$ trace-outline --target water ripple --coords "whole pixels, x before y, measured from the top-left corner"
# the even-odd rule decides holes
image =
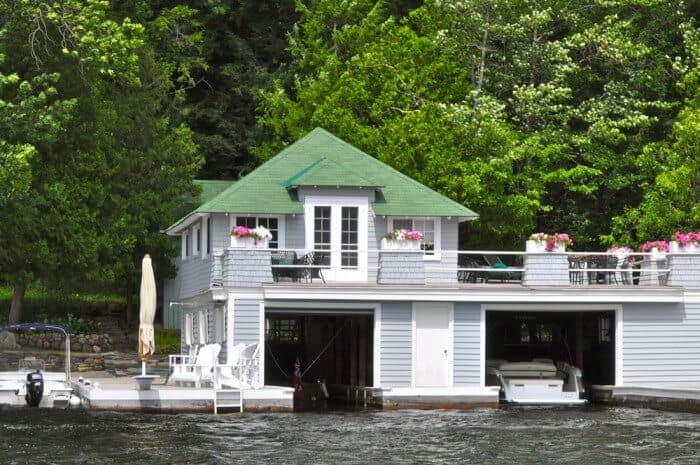
[[[171,465],[292,464],[477,464],[498,462],[513,464],[700,464],[700,415],[640,409],[587,407],[582,409],[560,408],[512,408],[453,411],[344,412],[327,414],[214,415],[144,415],[82,411],[56,411],[29,409],[0,409],[0,464],[17,465],[32,464]]]

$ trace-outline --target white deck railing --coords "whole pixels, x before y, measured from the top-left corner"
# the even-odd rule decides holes
[[[528,271],[527,259],[529,255],[543,255],[549,252],[502,251],[498,250],[448,250],[444,249],[436,251],[412,250],[361,249],[355,250],[282,248],[284,249],[269,249],[272,255],[287,252],[295,253],[293,263],[275,263],[271,265],[272,270],[308,270],[317,269],[322,272],[332,267],[317,261],[305,263],[299,261],[310,253],[323,254],[358,253],[358,255],[365,254],[376,259],[361,261],[377,264],[380,254],[395,252],[425,255],[423,271],[427,274],[426,283],[467,284],[520,283],[524,274]],[[564,252],[569,264],[569,282],[571,286],[592,285],[614,286],[623,285],[648,285],[663,286],[670,269],[666,267],[666,254],[637,252],[624,255],[605,252]],[[211,285],[220,286],[222,282],[223,260],[224,250],[218,250],[213,254],[215,258],[212,273]],[[364,268],[374,276],[382,269],[380,265],[369,265]]]

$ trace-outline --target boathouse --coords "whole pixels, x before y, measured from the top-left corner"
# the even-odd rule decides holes
[[[193,344],[221,343],[220,363],[224,364],[237,344],[259,344],[257,384],[289,386],[297,358],[305,384],[323,380],[331,398],[361,397],[384,407],[463,407],[498,404],[498,387],[488,386],[487,365],[493,360],[525,361],[540,358],[563,360],[582,368],[585,385],[610,389],[663,388],[700,384],[700,255],[672,254],[639,256],[635,262],[602,253],[526,250],[516,252],[459,250],[459,224],[476,219],[477,214],[397,171],[318,127],[238,181],[200,181],[202,194],[190,212],[165,231],[181,240],[177,277],[164,283],[164,324],[182,329],[183,353]],[[247,243],[232,233],[236,227],[265,227],[272,237]],[[418,241],[395,237],[399,230],[421,231],[423,237]]]

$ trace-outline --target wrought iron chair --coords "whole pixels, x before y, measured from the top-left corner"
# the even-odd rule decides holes
[[[326,265],[323,255],[313,252],[309,252],[297,260],[298,264],[305,266],[300,269],[299,276],[300,278],[304,278],[307,282],[313,282],[313,278],[320,278],[324,284],[325,282],[320,266]]]
[[[299,277],[299,270],[293,267],[297,261],[297,256],[295,251],[276,251],[271,254],[271,261],[272,265],[279,265],[272,268],[272,274],[275,282],[279,281],[279,278],[286,277],[290,278],[293,281],[298,281]],[[291,267],[285,268],[284,266],[288,265]]]

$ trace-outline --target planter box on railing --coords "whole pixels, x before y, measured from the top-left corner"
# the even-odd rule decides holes
[[[677,286],[694,289],[700,289],[700,248],[697,244],[692,242],[682,246],[676,242],[671,242],[667,262],[667,266],[669,270],[667,282],[668,286]]]
[[[231,237],[231,247],[238,248],[255,248],[266,249],[269,247],[269,243],[268,239],[256,239],[250,236],[240,237],[233,235]]]
[[[421,241],[417,240],[399,240],[382,238],[381,243],[381,250],[420,250]]]
[[[526,252],[537,253],[564,253],[566,250],[566,245],[562,242],[555,242],[555,243],[551,251],[547,251],[547,241],[527,240],[526,243]]]
[[[382,251],[379,255],[379,269],[376,281],[380,284],[391,284],[420,285],[425,284],[425,267],[422,253],[416,253],[421,251],[420,247],[421,243],[419,240],[396,240],[383,238],[381,241],[381,247]]]
[[[685,253],[696,254],[700,253],[700,245],[693,242],[683,245],[675,241],[671,241],[669,244],[670,248],[670,253],[674,254],[681,253]]]
[[[524,258],[524,269],[522,282],[524,286],[562,286],[570,284],[568,259],[565,253],[565,245],[561,243],[556,244],[551,252],[546,251],[546,241],[527,240],[526,243],[526,254]]]

